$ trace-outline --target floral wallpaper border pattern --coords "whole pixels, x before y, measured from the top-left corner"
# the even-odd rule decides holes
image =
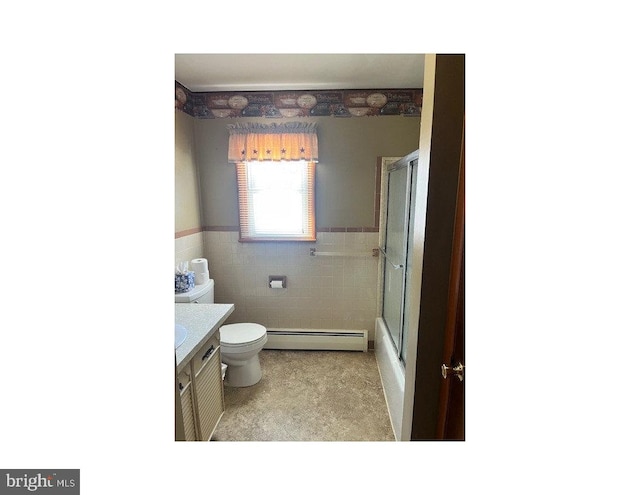
[[[396,115],[411,116],[420,116],[422,103],[422,89],[350,90],[330,90],[251,92],[211,92],[193,93],[176,81],[175,86],[175,108],[197,118],[207,119],[249,117],[267,117],[271,118],[317,116],[352,117]]]

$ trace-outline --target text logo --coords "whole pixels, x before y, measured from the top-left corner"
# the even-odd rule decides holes
[[[80,469],[0,469],[0,495],[11,494],[33,493],[47,495],[80,495]]]

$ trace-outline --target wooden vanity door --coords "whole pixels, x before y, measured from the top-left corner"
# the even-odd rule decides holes
[[[224,411],[224,401],[221,367],[220,345],[216,347],[212,346],[208,348],[201,359],[202,365],[195,375],[195,390],[197,413],[199,425],[199,440],[209,441]]]
[[[189,441],[194,441],[198,439],[196,427],[193,390],[193,385],[188,373],[184,371],[178,376],[179,382],[180,398],[182,413],[182,417],[184,428],[184,440]]]

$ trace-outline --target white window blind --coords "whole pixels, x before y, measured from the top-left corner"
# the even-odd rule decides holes
[[[316,241],[314,188],[315,176],[315,163],[304,161],[248,161],[236,164],[239,196],[240,228],[240,241],[282,241],[287,240]]]

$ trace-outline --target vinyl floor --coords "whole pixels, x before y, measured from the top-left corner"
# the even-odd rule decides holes
[[[319,442],[342,441],[395,441],[390,421],[374,352],[274,350],[262,350],[259,355],[263,375],[261,381],[250,387],[240,388],[224,387],[225,401],[225,411],[211,440],[215,441],[298,441]]]

